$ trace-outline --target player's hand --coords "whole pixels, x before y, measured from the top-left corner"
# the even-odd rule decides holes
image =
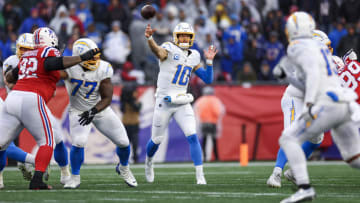
[[[152,29],[150,25],[151,24],[148,24],[145,30],[145,37],[148,38],[153,35],[153,34],[156,30],[157,29]]]
[[[84,61],[90,60],[94,58],[94,56],[100,53],[100,49],[98,48],[94,48],[96,49],[92,49],[88,51],[83,54],[80,55],[81,60]]]
[[[273,70],[273,74],[275,78],[280,79],[284,79],[286,76],[285,71],[284,71],[282,66],[279,64],[277,64]]]
[[[170,103],[171,103],[171,96],[166,96],[165,98],[164,96],[164,101]]]
[[[204,51],[204,55],[207,60],[213,60],[215,56],[218,52],[218,50],[214,45],[210,45],[207,50],[205,49],[206,50],[202,50]]]
[[[80,117],[81,118],[77,121],[79,121],[80,125],[84,126],[90,124],[92,121],[94,117],[98,111],[94,106],[93,108],[87,111],[86,111],[79,115]]]

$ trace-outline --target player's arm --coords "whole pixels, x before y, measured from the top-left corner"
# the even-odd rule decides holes
[[[86,111],[79,115],[80,117],[78,121],[80,122],[80,125],[87,125],[91,123],[95,115],[103,110],[111,104],[113,92],[113,86],[110,78],[106,78],[100,82],[99,93],[100,91],[101,100],[91,109],[87,111]]]
[[[145,36],[148,40],[148,44],[153,53],[162,61],[166,59],[168,55],[168,54],[167,50],[158,45],[152,37],[152,34],[157,30],[151,28],[150,24],[148,24],[145,31]]]
[[[63,70],[70,67],[78,64],[84,61],[91,60],[96,54],[100,53],[100,49],[96,48],[91,50],[90,50],[79,56],[67,56],[51,57],[47,57],[44,62],[44,66],[45,70],[50,71],[59,70]]]
[[[4,77],[5,75],[5,84],[14,84],[12,85],[13,87],[15,83],[16,83],[18,79],[18,75],[19,69],[18,67],[14,68],[11,69],[9,67],[6,72],[5,70]],[[11,90],[12,86],[11,88],[8,86]]]
[[[68,78],[69,77],[67,72],[66,72],[62,70],[60,72],[60,79],[63,79],[64,80]]]
[[[211,84],[213,81],[213,60],[215,56],[218,51],[212,44],[207,50],[204,50],[204,55],[206,59],[206,69],[202,67],[201,68],[201,64],[197,65],[194,69],[195,70],[195,74],[199,77],[207,84]]]

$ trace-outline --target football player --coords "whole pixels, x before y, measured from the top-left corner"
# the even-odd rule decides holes
[[[203,173],[202,152],[196,131],[194,112],[190,104],[193,100],[193,96],[187,92],[188,85],[191,73],[193,72],[207,84],[213,83],[213,59],[217,52],[216,47],[211,46],[206,50],[204,50],[204,55],[206,59],[206,68],[202,67],[200,55],[198,51],[189,48],[193,45],[195,34],[193,28],[190,24],[181,22],[173,29],[173,42],[166,42],[159,46],[152,37],[155,30],[149,25],[147,25],[145,32],[149,47],[159,60],[160,71],[158,75],[156,94],[155,93],[156,100],[152,126],[152,136],[147,144],[145,166],[145,175],[148,182],[154,182],[153,157],[164,137],[165,131],[171,118],[175,119],[184,133],[190,146],[190,153],[196,169],[196,176],[197,184],[207,184]]]
[[[304,96],[301,90],[297,89],[295,86],[290,84],[285,91],[283,96],[281,100],[281,106],[284,117],[284,129],[290,126],[290,125],[299,115],[303,107],[303,98]],[[267,181],[267,185],[271,187],[281,187],[281,181],[282,171],[287,161],[284,151],[280,148],[278,152],[276,162],[274,167],[273,172]],[[319,147],[323,139],[323,133],[314,139],[306,141],[302,144],[302,148],[307,158],[311,155],[314,150]],[[313,39],[317,40],[327,46],[330,52],[333,53],[333,49],[331,46],[331,42],[328,37],[325,33],[319,30],[313,30]],[[336,65],[336,69],[333,70],[336,72],[344,66],[344,64],[338,56],[332,55],[332,60]],[[284,176],[290,181],[295,182],[293,175],[290,169],[284,172]]]
[[[55,118],[53,118],[54,126],[53,125],[56,145],[54,152],[54,156],[56,161],[61,168],[61,176],[60,181],[63,185],[70,177],[70,174],[68,164],[68,155],[67,150],[63,142],[63,139],[61,133],[61,129],[57,122]],[[16,43],[16,54],[9,57],[4,61],[3,68],[3,72],[4,76],[5,76],[7,72],[11,71],[18,66],[19,61],[24,52],[34,49],[34,43],[33,34],[29,33],[25,33],[20,35]],[[6,156],[19,162],[18,165],[19,168],[23,174],[24,179],[31,180],[32,176],[31,168],[35,165],[35,158],[32,154],[25,152],[19,148],[14,145],[16,144],[11,143],[6,150]],[[7,81],[5,77],[4,77],[4,82],[6,86],[7,92],[10,92],[15,83],[11,83]],[[2,182],[2,172],[0,172],[0,188],[4,186]],[[0,98],[0,108],[4,107],[3,106],[3,102]],[[1,171],[5,166],[0,165]],[[47,173],[45,180],[49,178]]]
[[[92,60],[81,63],[62,72],[65,83],[70,99],[69,117],[70,121],[70,134],[72,141],[72,145],[70,153],[71,174],[71,181],[64,185],[64,188],[74,189],[80,187],[80,169],[84,159],[84,150],[91,128],[91,122],[102,133],[112,141],[116,146],[116,152],[121,162],[116,166],[116,170],[130,187],[137,187],[137,182],[130,169],[128,161],[130,154],[130,149],[129,140],[122,122],[110,107],[113,93],[113,86],[110,79],[113,75],[113,70],[111,64],[100,59],[100,52]],[[90,50],[97,49],[97,45],[91,40],[87,38],[81,38],[74,42],[73,47],[73,56],[78,56],[84,54]]]
[[[5,151],[9,144],[18,136],[19,132],[24,127],[28,130],[38,144],[39,148],[35,157],[35,172],[29,186],[30,189],[50,189],[52,188],[43,182],[43,175],[52,157],[54,141],[53,124],[53,117],[46,104],[52,97],[56,88],[56,84],[60,77],[59,70],[66,68],[91,59],[101,50],[97,49],[92,49],[80,56],[62,57],[59,51],[56,47],[58,46],[58,40],[55,32],[45,26],[34,31],[34,41],[35,49],[23,53],[18,66],[20,68],[15,68],[6,74],[6,80],[9,84],[17,81],[12,90],[8,95],[4,103],[3,109],[0,113],[0,132],[2,132],[0,139],[0,163],[6,162],[6,156]]]
[[[315,27],[315,23],[311,16],[304,12],[294,12],[288,19],[286,25],[286,32],[290,43],[287,50],[287,57],[284,63],[279,65],[274,72],[277,77],[282,78],[287,77],[289,68],[295,69],[296,74],[294,78],[288,78],[291,83],[301,90],[304,95],[304,105],[299,117],[287,128],[283,132],[278,142],[285,153],[299,189],[296,193],[280,202],[282,203],[303,201],[310,200],[315,198],[315,189],[311,187],[306,165],[306,158],[301,146],[301,144],[317,137],[326,130],[332,129],[332,137],[339,149],[344,160],[351,166],[355,168],[360,168],[360,139],[355,122],[359,120],[359,107],[355,100],[357,96],[353,91],[342,87],[338,77],[333,71],[336,65],[332,62],[330,50],[323,44],[313,39],[313,31]]]
[[[357,60],[357,56],[355,52],[351,49],[343,56],[343,59],[345,63],[345,66],[341,69],[338,70],[338,74],[339,76],[342,80],[342,85],[346,87],[350,88],[355,91],[359,96],[360,94],[360,64]],[[357,103],[360,103],[360,96],[357,100]]]

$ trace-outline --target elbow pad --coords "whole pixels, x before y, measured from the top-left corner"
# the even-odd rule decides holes
[[[191,103],[194,99],[193,95],[189,93],[185,94],[179,94],[175,96],[166,96],[164,99],[165,101],[169,103],[181,105],[184,104]]]

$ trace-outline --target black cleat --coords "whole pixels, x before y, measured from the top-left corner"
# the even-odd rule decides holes
[[[52,186],[48,185],[45,183],[41,181],[37,181],[31,180],[29,187],[29,189],[34,190],[51,190],[52,188]]]

